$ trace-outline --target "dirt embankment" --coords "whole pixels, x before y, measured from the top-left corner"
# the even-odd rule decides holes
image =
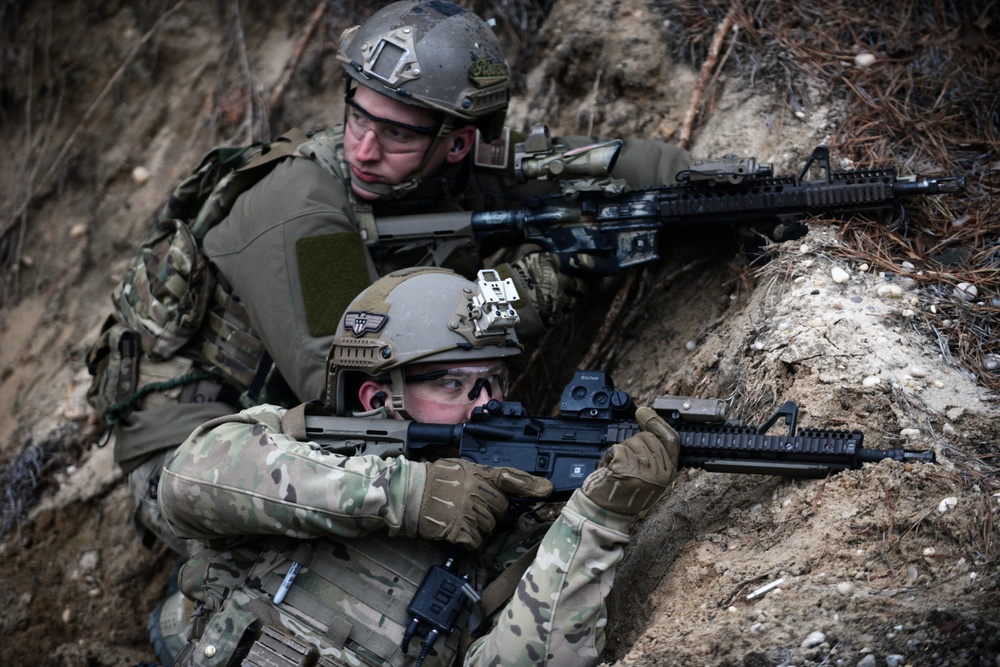
[[[975,91],[999,21],[989,4],[905,3],[909,14],[855,3],[745,3],[718,44],[713,70],[699,71],[730,3],[556,0],[538,34],[515,33],[529,66],[509,117],[513,126],[549,122],[553,132],[682,139],[694,93],[704,86],[689,146],[696,156],[753,155],[783,173],[797,172],[815,144],[831,143],[839,160],[894,162],[903,172],[961,169],[975,186],[964,200],[917,205],[918,226],[886,238],[858,221],[847,227],[815,224],[808,237],[779,247],[764,268],[755,268],[711,233],[677,234],[659,265],[606,287],[537,359],[536,393],[551,396],[585,355],[642,403],[665,392],[732,399],[732,413],[758,424],[787,399],[799,402],[801,427],[861,429],[868,447],[933,450],[937,465],[884,462],[816,481],[683,470],[667,497],[639,525],[610,600],[608,665],[1000,665],[1000,544],[997,405],[988,363],[994,347],[997,291],[989,280],[987,242],[999,233],[988,197],[999,159],[995,117],[972,129],[983,95],[956,96],[955,85]],[[359,9],[351,3],[330,4],[312,39],[304,42],[315,6],[256,3],[92,3],[14,2],[3,6],[4,62],[0,79],[2,230],[3,303],[0,312],[0,439],[6,533],[0,546],[0,661],[12,665],[123,665],[153,658],[145,636],[146,616],[160,598],[175,560],[161,549],[145,550],[131,534],[128,491],[86,408],[83,351],[111,306],[107,296],[155,211],[181,174],[214,144],[246,142],[253,128],[321,127],[338,116],[341,85],[330,49]],[[909,77],[914,88],[959,53],[935,91],[937,107],[955,116],[948,135],[929,113],[901,134],[891,118],[865,127],[854,106],[860,98],[917,116],[926,95],[887,95]],[[954,245],[966,259],[946,275],[937,256]],[[953,290],[965,274],[980,282],[976,298]],[[933,162],[941,145],[954,146],[955,164]],[[609,311],[611,336],[588,353]],[[295,75],[282,84],[287,64],[295,64]]]

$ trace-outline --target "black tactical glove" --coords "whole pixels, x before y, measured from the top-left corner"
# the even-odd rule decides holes
[[[479,547],[505,513],[508,506],[507,495],[530,498],[544,498],[552,492],[552,485],[549,480],[513,468],[484,466],[461,459],[442,459],[427,464],[426,478],[417,530],[418,536],[432,540],[443,540],[475,549]]]
[[[637,410],[636,419],[644,431],[608,449],[602,457],[597,469],[588,476],[582,487],[583,493],[600,507],[623,515],[637,515],[655,503],[672,479],[676,471],[679,452],[679,439],[676,432],[650,408],[642,407]]]

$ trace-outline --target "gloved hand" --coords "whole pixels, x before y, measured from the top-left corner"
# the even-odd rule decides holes
[[[676,432],[650,408],[642,407],[637,410],[636,419],[644,431],[606,450],[600,461],[596,470],[589,475],[582,486],[582,492],[597,505],[610,511],[626,515],[636,515],[652,505],[660,496],[675,474],[679,452],[679,439]]]
[[[537,334],[559,323],[575,306],[576,298],[586,293],[587,285],[584,280],[563,274],[559,256],[551,252],[531,252],[514,261],[496,266],[501,278],[512,278],[520,298],[519,302],[514,304],[530,334]],[[594,258],[580,253],[571,260],[572,268],[583,270],[593,268]],[[525,300],[529,303],[533,312],[528,312],[524,305]]]
[[[498,519],[502,518],[508,507],[507,495],[531,498],[544,498],[552,492],[552,485],[549,480],[513,468],[484,466],[461,459],[442,459],[427,464],[425,485],[417,528],[418,536],[432,540],[442,540],[476,549],[494,528]]]

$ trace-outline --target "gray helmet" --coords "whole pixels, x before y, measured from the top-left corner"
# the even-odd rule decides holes
[[[364,24],[347,29],[341,35],[337,56],[348,75],[360,84],[400,101],[437,110],[449,116],[476,123],[487,142],[495,139],[502,128],[510,95],[509,70],[501,46],[487,23],[467,9],[443,0],[404,0],[389,5],[372,15]]]
[[[511,279],[503,280],[492,270],[479,271],[479,282],[472,282],[449,270],[433,268],[413,268],[390,273],[374,283],[355,298],[345,312],[333,341],[327,364],[327,403],[338,414],[346,414],[356,386],[352,381],[365,377],[389,376],[393,394],[390,405],[397,411],[405,414],[403,368],[409,364],[431,362],[460,362],[514,357],[522,351],[514,330],[519,318],[511,303],[519,299]]]

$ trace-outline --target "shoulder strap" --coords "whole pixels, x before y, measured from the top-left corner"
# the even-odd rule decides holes
[[[497,611],[513,597],[519,582],[536,557],[540,542],[536,544],[521,555],[511,566],[507,568],[485,588],[481,596],[481,603],[482,621],[485,625],[493,615]],[[462,664],[466,653],[476,637],[466,628],[460,638],[458,659],[455,664]]]
[[[308,141],[309,137],[299,128],[293,128],[265,147],[245,165],[241,167],[236,171],[248,171],[273,161],[296,155],[300,147]]]

